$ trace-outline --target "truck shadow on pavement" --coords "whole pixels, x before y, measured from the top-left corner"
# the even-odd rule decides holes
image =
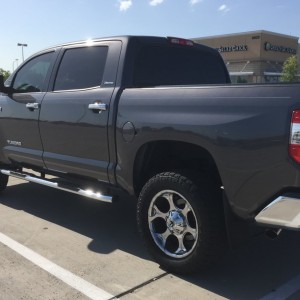
[[[29,183],[23,183],[10,186],[1,194],[1,203],[7,206],[18,210],[22,210],[28,213],[74,231],[93,239],[89,246],[91,251],[107,254],[117,249],[148,259],[149,258],[143,249],[143,244],[137,231],[135,209],[136,203],[134,199],[127,198],[123,198],[112,204],[101,202],[61,191]]]
[[[203,288],[229,299],[239,299],[248,300],[259,299],[267,295],[272,299],[280,299],[278,298],[273,298],[272,293],[276,292],[278,288],[288,282],[292,279],[300,275],[300,258],[299,254],[300,244],[299,233],[295,232],[284,232],[275,240],[271,240],[262,235],[253,239],[246,244],[239,248],[228,252],[220,262],[204,274],[196,276],[188,276],[180,277]]]
[[[104,254],[108,254],[117,249],[121,250],[144,259],[152,260],[148,255],[137,231],[136,220],[136,202],[132,199],[124,197],[114,204],[108,204],[88,199],[75,195],[28,183],[9,186],[1,195],[1,204],[17,210],[22,210],[28,213],[79,233],[93,239],[88,248],[92,251]],[[299,275],[300,271],[300,257],[299,253],[300,245],[299,234],[292,232],[285,232],[276,240],[268,240],[262,236],[252,240],[241,248],[228,252],[222,260],[210,270],[204,274],[199,273],[189,276],[181,276],[182,279],[228,299],[258,299],[275,290],[279,286]]]

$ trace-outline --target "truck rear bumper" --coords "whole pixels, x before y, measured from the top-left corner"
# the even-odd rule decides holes
[[[276,227],[289,229],[300,230],[300,197],[288,196],[280,196],[263,209],[255,218],[256,222],[262,225],[265,225],[269,227]]]

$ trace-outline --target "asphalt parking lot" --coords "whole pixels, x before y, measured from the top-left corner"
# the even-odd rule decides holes
[[[0,299],[114,299],[224,299],[287,299],[291,300],[300,298],[300,232],[283,232],[279,238],[273,241],[262,237],[257,238],[241,248],[226,254],[224,258],[207,273],[181,277],[166,273],[149,257],[138,235],[135,220],[135,202],[125,198],[114,204],[106,204],[74,195],[10,178],[9,187],[1,194],[0,207]]]

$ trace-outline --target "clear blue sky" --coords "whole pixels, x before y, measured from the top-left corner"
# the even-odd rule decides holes
[[[15,59],[22,61],[21,47],[17,47],[17,43],[27,43],[28,47],[24,48],[25,58],[38,51],[53,45],[65,42],[80,40],[91,38],[119,35],[145,35],[176,36],[190,38],[259,30],[266,30],[300,37],[300,0],[123,0],[6,0],[0,0],[1,37],[0,42],[1,53],[0,58],[0,68],[11,71]]]

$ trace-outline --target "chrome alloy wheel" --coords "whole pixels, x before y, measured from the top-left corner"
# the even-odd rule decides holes
[[[195,213],[187,199],[180,194],[172,190],[163,190],[154,196],[149,207],[148,214],[148,221],[150,232],[157,246],[167,255],[174,258],[182,258],[187,256],[192,253],[197,243],[198,237],[198,226]]]

